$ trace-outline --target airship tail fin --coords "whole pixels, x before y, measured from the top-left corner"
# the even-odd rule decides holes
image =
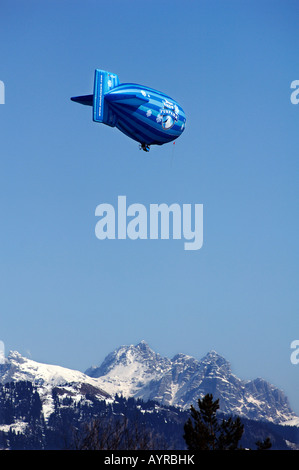
[[[119,79],[117,75],[103,70],[95,69],[94,83],[93,106],[93,121],[103,123],[112,127],[114,127],[116,123],[116,117],[106,100],[104,98],[106,93],[107,93],[119,85]]]
[[[83,95],[85,96],[71,97],[71,99],[72,101],[77,102],[84,105],[93,106],[93,95]]]

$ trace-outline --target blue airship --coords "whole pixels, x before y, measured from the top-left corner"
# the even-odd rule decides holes
[[[175,101],[167,95],[159,91],[143,86],[137,84],[129,83],[120,84],[119,79],[117,75],[103,70],[96,69],[94,79],[94,91],[93,95],[89,95],[73,97],[70,100],[93,107],[93,121],[105,124],[111,127],[116,127],[127,136],[138,142],[143,150],[149,151],[151,145],[161,145],[173,141],[179,137],[185,129],[186,117],[182,107]]]

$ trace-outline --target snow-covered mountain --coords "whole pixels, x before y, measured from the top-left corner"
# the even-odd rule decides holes
[[[98,380],[90,377],[79,371],[73,370],[56,365],[43,364],[24,357],[15,351],[11,351],[3,364],[0,364],[0,384],[4,384],[12,382],[31,382],[37,389],[42,401],[43,410],[43,414],[46,419],[54,410],[53,396],[52,392],[54,388],[59,391],[60,396],[70,396],[78,401],[84,398],[87,392],[103,400],[109,398],[108,394],[100,388]]]
[[[135,346],[122,346],[107,356],[100,367],[92,367],[84,373],[59,366],[39,363],[21,356],[18,352],[10,352],[4,363],[0,365],[0,449],[58,449],[74,445],[74,430],[79,430],[92,420],[100,417],[117,420],[124,416],[138,416],[138,420],[150,430],[154,429],[163,441],[180,449],[184,449],[183,426],[189,416],[190,404],[196,405],[198,398],[210,392],[220,400],[220,411],[235,414],[244,418],[245,431],[243,438],[245,447],[252,447],[255,443],[256,436],[270,437],[276,449],[299,448],[298,433],[299,420],[290,408],[287,399],[282,392],[262,379],[245,382],[232,374],[230,364],[213,350],[200,360],[183,354],[178,354],[171,359],[163,357],[151,350],[144,340]],[[132,397],[136,400],[127,400]]]
[[[112,402],[116,394],[121,395],[126,398],[133,397],[144,401],[153,400],[164,406],[175,406],[186,411],[207,393],[212,393],[214,398],[219,398],[220,411],[259,421],[263,420],[277,424],[290,424],[299,425],[299,419],[291,409],[287,398],[282,391],[260,378],[249,381],[243,381],[231,372],[230,363],[213,350],[200,360],[183,354],[178,354],[171,359],[155,353],[144,340],[136,345],[122,346],[108,355],[99,367],[91,367],[85,373],[56,365],[42,364],[21,356],[18,352],[10,352],[4,364],[0,364],[0,384],[25,381],[30,382],[36,387],[41,399],[43,416],[46,420],[54,411],[54,396],[59,393],[60,400],[69,397],[76,402],[89,401],[86,397],[91,395],[97,399]]]
[[[243,381],[232,373],[230,363],[213,350],[200,360],[183,354],[178,354],[171,359],[163,357],[151,350],[147,343],[143,341],[136,345],[122,346],[108,355],[99,367],[91,367],[84,373],[98,380],[98,385],[112,395],[118,394],[127,397],[140,398],[144,400],[154,400],[164,405],[172,405],[187,409],[192,405],[196,405],[198,398],[202,398],[207,393],[212,393],[214,398],[219,398],[220,410],[226,413],[231,413],[251,419],[269,421],[275,423],[285,423],[299,424],[299,419],[291,409],[287,398],[282,391],[260,378],[249,381]]]

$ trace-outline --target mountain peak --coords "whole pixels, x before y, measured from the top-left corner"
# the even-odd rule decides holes
[[[141,340],[135,347],[137,349],[144,351],[151,351],[151,349],[148,344],[145,340]]]
[[[208,393],[212,393],[215,398],[219,398],[220,410],[227,413],[232,413],[254,419],[270,420],[276,423],[290,420],[295,416],[282,394],[273,386],[264,381],[258,379],[254,381],[245,382],[232,374],[230,363],[212,348],[201,360],[181,353],[177,354],[171,359],[162,356],[152,350],[144,340],[135,345],[122,346],[108,355],[101,366],[85,371],[89,375],[98,379],[99,385],[111,395],[119,394],[127,398],[131,397],[140,398],[145,401],[152,400],[156,401],[163,405],[177,406],[183,409],[189,409],[191,405],[196,404],[199,398]]]
[[[9,351],[9,353],[7,357],[7,361],[14,361],[19,363],[23,363],[27,360],[17,351]]]
[[[227,360],[216,351],[214,350],[210,350],[201,360],[201,361],[218,360],[220,359],[225,361],[228,362]]]
[[[114,351],[108,354],[100,366],[94,366],[85,371],[86,374],[95,378],[109,377],[106,387],[107,392],[112,394],[119,393],[127,396],[134,395],[136,391],[136,383],[141,384],[153,379],[170,367],[171,361],[154,352],[144,340],[136,345],[121,346]],[[120,390],[118,386],[121,382],[123,388]]]
[[[147,347],[148,347],[148,343],[144,340],[142,340],[136,345],[139,346],[143,345]]]
[[[220,370],[221,369],[224,374],[230,374],[231,372],[231,366],[228,360],[227,360],[222,356],[214,350],[210,350],[200,361],[203,366],[206,366],[213,367],[215,371],[216,368]]]

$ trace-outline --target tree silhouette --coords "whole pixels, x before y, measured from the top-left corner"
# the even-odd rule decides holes
[[[258,441],[256,442],[257,450],[267,450],[271,448],[272,446],[272,444],[269,437],[268,437],[263,441]]]
[[[238,417],[235,419],[229,418],[221,422],[216,418],[216,413],[219,408],[219,399],[214,401],[212,394],[206,394],[203,399],[198,399],[198,411],[191,405],[191,416],[184,425],[184,436],[183,436],[189,450],[193,451],[202,450],[234,450],[238,448],[238,444],[242,436],[244,429],[243,425]]]
[[[204,450],[232,450],[243,449],[238,445],[244,431],[244,427],[239,417],[219,420],[216,415],[219,405],[219,399],[213,400],[213,394],[206,394],[203,399],[198,399],[198,411],[191,404],[191,416],[184,425],[184,433],[183,437],[189,450],[193,451]],[[269,436],[263,441],[256,441],[257,450],[269,450],[272,446]]]
[[[136,420],[129,420],[124,416],[118,419],[114,418],[98,418],[86,423],[82,430],[77,430],[74,437],[73,446],[78,450],[144,450],[161,449],[161,447],[166,446],[161,436],[157,435],[153,435],[152,431]]]

